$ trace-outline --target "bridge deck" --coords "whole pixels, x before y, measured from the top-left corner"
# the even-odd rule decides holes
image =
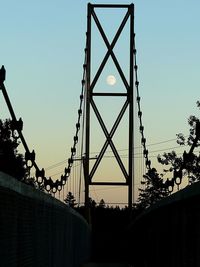
[[[115,262],[111,263],[110,262],[108,263],[105,262],[99,263],[92,262],[90,263],[85,264],[81,267],[133,267],[133,266],[127,263],[113,263]]]

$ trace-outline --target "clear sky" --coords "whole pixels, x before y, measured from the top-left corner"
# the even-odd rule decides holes
[[[4,64],[7,71],[6,87],[15,111],[17,118],[22,117],[24,122],[24,128],[23,132],[30,149],[36,150],[36,161],[39,166],[46,168],[69,157],[77,118],[77,112],[79,105],[79,96],[81,88],[82,68],[84,56],[87,9],[87,1],[83,0],[33,0],[9,0],[1,1],[0,32],[1,39],[0,46],[0,65]],[[199,31],[200,25],[199,13],[200,9],[200,2],[196,0],[187,1],[183,0],[170,0],[166,1],[154,0],[135,0],[135,22],[136,42],[141,101],[146,136],[148,144],[152,144],[174,139],[179,132],[188,133],[187,120],[190,114],[198,114],[195,103],[199,99],[200,39]],[[148,148],[153,151],[164,150],[176,146],[175,142],[167,142],[159,146],[154,145]],[[110,16],[105,16],[104,25],[108,27],[109,34],[114,34],[115,28],[110,25]],[[2,118],[9,117],[1,97],[0,101]],[[65,165],[59,165],[58,169],[50,169],[48,174],[52,175],[61,171]],[[126,51],[123,47],[118,51],[119,57],[125,60]],[[108,197],[108,201],[125,201],[124,197],[112,199]],[[132,3],[128,1],[116,1],[110,0],[109,3]],[[162,151],[152,153],[152,160],[155,160],[155,156]],[[110,196],[115,194],[117,190],[108,191]],[[94,1],[91,3],[108,3],[108,1]],[[121,142],[119,149],[126,149]],[[107,74],[113,71],[109,69],[105,75],[105,80]],[[100,46],[99,50],[103,53],[104,48]],[[96,191],[101,200],[101,195]],[[102,197],[106,198],[106,192]]]

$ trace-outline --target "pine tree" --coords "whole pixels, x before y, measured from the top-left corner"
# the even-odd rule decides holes
[[[149,207],[158,201],[165,197],[169,195],[169,191],[167,187],[164,186],[162,177],[158,174],[156,169],[154,168],[150,169],[149,169],[145,176],[144,174],[145,181],[141,182],[146,187],[143,189],[139,188],[139,195],[138,200],[136,204],[136,207],[139,209],[144,209]]]
[[[69,206],[73,208],[77,205],[76,200],[73,194],[71,193],[73,192],[68,192],[67,196],[64,200],[65,203]]]
[[[105,202],[102,198],[99,203],[99,206],[97,207],[103,208],[107,207],[106,206]]]

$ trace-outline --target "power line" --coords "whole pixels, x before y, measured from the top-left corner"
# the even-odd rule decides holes
[[[66,159],[49,166],[46,168],[45,169],[45,170],[49,170],[60,166],[61,165],[66,163],[68,159],[66,157]],[[175,137],[174,139],[170,139],[154,143],[152,143],[146,146],[148,147],[162,144],[170,142],[177,140]],[[166,148],[161,150],[151,151],[148,153],[159,152],[165,150],[173,149],[177,148],[176,149],[180,146],[176,146],[178,147]],[[129,149],[119,149],[121,150],[117,150],[120,151],[126,151]],[[138,149],[142,147],[140,146],[136,146],[138,147],[134,147],[134,149]],[[91,154],[96,154],[99,152],[91,152]],[[110,150],[108,151],[105,152],[107,153],[111,153],[112,151]],[[134,153],[135,156],[137,154],[138,155],[143,153]],[[104,157],[108,157],[110,156],[106,156]]]
[[[55,176],[63,173],[63,170],[60,170],[62,171],[52,174],[48,175],[51,177],[54,177]],[[159,156],[157,155],[151,155],[150,158],[156,158]],[[127,158],[129,156],[127,155],[119,155],[123,158]],[[104,156],[107,158],[113,158],[116,156]],[[176,155],[178,156],[179,155],[184,155],[181,153],[177,153]],[[142,157],[137,156],[139,157],[134,157],[135,159],[139,159]],[[75,168],[80,166],[82,164],[80,164],[78,165],[73,167]],[[153,152],[149,152],[152,153],[156,151],[151,151]],[[139,154],[142,155],[142,153]]]
[[[155,143],[154,143],[147,145],[147,147],[161,144],[170,142],[175,141],[178,139],[176,138],[172,138],[174,139],[170,139],[163,141]],[[189,136],[184,136],[187,137]]]
[[[50,167],[45,168],[45,170],[49,170],[57,167],[63,164],[65,164],[68,159],[64,159],[66,160],[63,160],[59,162],[49,166]]]
[[[164,152],[162,153],[169,151],[167,150],[180,149],[183,147],[188,145],[183,145],[185,146],[178,146],[166,148],[161,149],[157,150],[149,151],[149,154],[157,152]],[[58,167],[63,164],[67,162],[65,161],[66,160],[62,161],[47,168],[46,170],[48,170]],[[140,158],[140,157],[143,153],[141,152],[139,153],[134,153],[134,158]],[[114,154],[109,156],[105,156],[103,157],[109,159],[115,158]],[[60,171],[60,172],[50,175],[51,176],[55,176],[60,174],[64,171]],[[126,154],[122,155],[119,156],[122,158],[126,158],[129,156]],[[151,159],[152,157],[156,157],[159,155],[151,155]],[[81,165],[82,164],[79,164],[75,166],[73,167],[75,168]],[[177,155],[179,155],[178,153]]]

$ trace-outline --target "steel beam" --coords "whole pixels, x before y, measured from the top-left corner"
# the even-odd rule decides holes
[[[88,206],[89,196],[89,185],[104,185],[108,186],[113,185],[120,185],[128,186],[128,205],[130,209],[132,208],[133,194],[133,179],[134,167],[133,154],[134,138],[133,131],[134,127],[133,116],[133,100],[134,78],[134,55],[133,51],[134,43],[134,4],[127,5],[103,4],[88,4],[87,35],[87,46],[86,89],[86,126],[84,167],[85,185],[86,186],[85,193],[85,205]],[[122,81],[126,93],[119,93],[115,92],[111,93],[99,92],[94,92],[95,87],[97,82],[100,77],[109,57],[111,57]],[[102,181],[92,181],[95,175],[100,163],[102,160],[108,146],[110,146],[117,162],[122,172],[124,181],[120,182],[112,181],[114,182]],[[125,8],[127,11],[110,44],[107,37],[95,11],[98,8]],[[110,132],[108,131],[103,118],[95,103],[95,97],[124,97],[124,103],[112,127]],[[106,46],[107,50],[94,76],[93,81],[91,78],[91,58],[92,54],[91,47],[91,35],[92,23],[95,23],[100,34]],[[129,65],[129,78],[127,79],[113,50],[125,26],[129,22],[129,28],[130,26],[129,62],[126,63]],[[120,126],[120,123],[127,110],[129,118],[128,121],[128,167],[124,165],[114,143],[113,138],[115,133]],[[90,119],[91,106],[102,130],[105,136],[105,141],[98,155],[92,168],[90,168],[90,143],[91,141],[92,127]]]

